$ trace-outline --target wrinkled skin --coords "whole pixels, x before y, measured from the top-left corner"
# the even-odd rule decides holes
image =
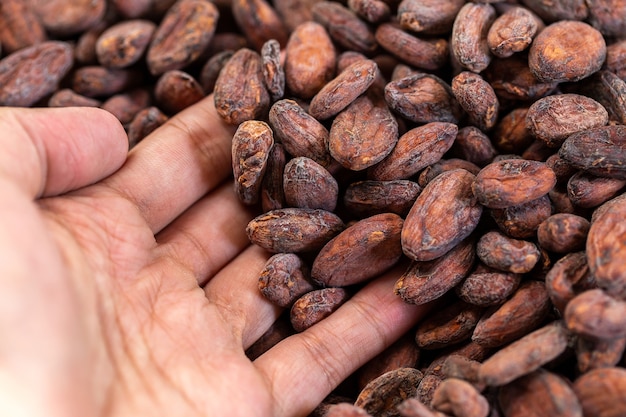
[[[400,271],[395,270],[369,284],[330,317],[302,333],[288,338],[251,363],[243,352],[268,329],[281,311],[260,296],[257,285],[258,274],[269,255],[248,243],[244,227],[253,215],[236,200],[230,177],[230,141],[233,131],[220,122],[210,97],[178,114],[127,153],[127,138],[120,124],[110,114],[96,108],[46,109],[0,108],[0,255],[0,416],[252,416],[281,416],[306,415],[336,385],[416,323],[426,309],[403,304],[391,289]]]

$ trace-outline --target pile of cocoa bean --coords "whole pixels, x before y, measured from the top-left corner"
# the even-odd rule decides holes
[[[626,415],[626,112],[626,0],[348,0],[339,2],[318,0],[4,0],[0,6],[0,106],[99,106],[115,114],[126,128],[131,148],[179,111],[212,94],[218,114],[236,129],[232,142],[233,184],[242,205],[259,210],[246,229],[251,242],[267,250],[269,259],[259,275],[259,291],[286,312],[247,353],[253,359],[293,332],[300,332],[329,316],[365,284],[392,268],[404,268],[392,291],[406,303],[431,306],[430,313],[414,329],[351,376],[311,414],[315,416],[525,417],[530,416],[605,417]]]

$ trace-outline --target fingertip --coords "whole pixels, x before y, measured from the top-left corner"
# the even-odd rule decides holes
[[[66,132],[65,138],[54,137],[59,141],[57,146],[48,142],[47,146],[49,166],[47,183],[43,195],[55,195],[85,186],[96,182],[110,175],[119,169],[126,159],[129,148],[128,137],[121,122],[111,113],[99,108],[77,107],[62,109],[68,111],[58,115],[61,129]]]
[[[13,168],[14,172],[10,172],[33,197],[58,195],[96,182],[111,174],[121,167],[125,160],[128,152],[128,138],[123,126],[113,114],[100,108],[82,107],[68,107],[66,108],[43,108],[29,109],[17,108],[7,109],[11,116],[3,118],[1,127],[9,133],[7,139],[19,158],[28,163]]]

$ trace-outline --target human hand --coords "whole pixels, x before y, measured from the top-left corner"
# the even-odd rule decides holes
[[[0,108],[0,231],[0,402],[0,415],[7,416],[289,416],[306,415],[340,382],[409,329],[423,314],[425,309],[405,304],[391,291],[399,271],[392,271],[368,285],[328,318],[300,334],[289,337],[252,362],[244,353],[271,325],[282,312],[258,293],[257,276],[269,255],[248,242],[244,229],[253,214],[237,201],[230,178],[230,140],[234,131],[219,120],[211,96],[176,116],[127,153],[127,138],[119,122],[103,110],[88,108],[56,109],[24,109]]]

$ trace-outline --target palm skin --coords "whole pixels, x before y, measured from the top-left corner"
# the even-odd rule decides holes
[[[249,244],[244,229],[253,214],[237,201],[230,182],[230,139],[234,129],[221,123],[209,97],[170,120],[128,153],[124,130],[112,116],[98,109],[0,109],[0,143],[5,152],[0,157],[0,223],[0,253],[4,254],[0,269],[0,415],[25,416],[214,416],[296,416],[305,415],[344,378],[407,331],[424,313],[425,309],[402,303],[391,291],[399,271],[392,271],[369,284],[334,314],[305,332],[288,338],[252,362],[245,356],[245,349],[258,339],[282,312],[258,294],[257,275],[269,254]]]

